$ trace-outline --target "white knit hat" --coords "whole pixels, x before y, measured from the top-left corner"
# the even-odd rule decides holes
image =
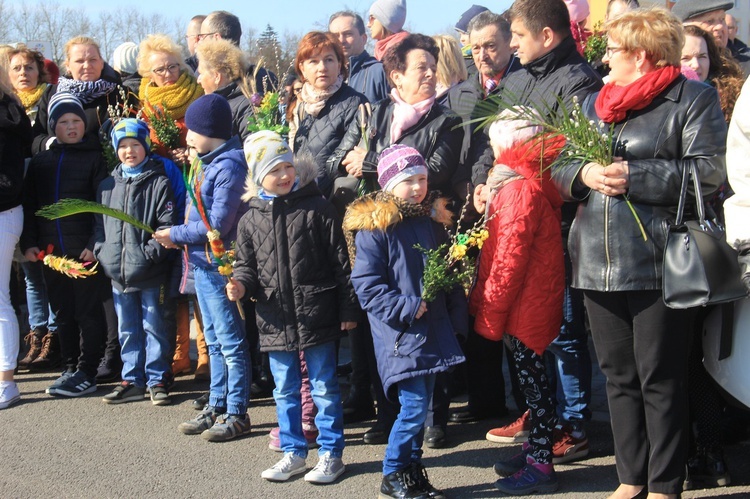
[[[112,55],[112,66],[118,73],[130,75],[137,72],[137,59],[139,48],[134,42],[124,42],[115,49]]]

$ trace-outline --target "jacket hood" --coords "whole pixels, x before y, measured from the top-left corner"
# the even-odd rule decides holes
[[[294,164],[297,175],[299,179],[298,190],[315,181],[318,173],[317,165],[313,157],[308,153],[304,152],[294,156]],[[259,191],[259,187],[252,179],[252,172],[248,171],[245,183],[245,191],[242,197],[243,201],[248,202],[252,199],[258,196]]]
[[[558,136],[543,135],[542,137],[536,137],[504,150],[499,154],[495,163],[508,166],[527,179],[536,181],[552,205],[557,207],[562,205],[562,200],[556,188],[551,180],[551,166],[560,154],[566,142],[564,137]]]
[[[377,230],[384,230],[410,216],[410,208],[419,208],[425,204],[424,201],[420,207],[413,205],[402,204],[393,196],[380,191],[355,200],[348,208],[343,223],[344,231]],[[430,217],[437,222],[447,226],[453,225],[452,214],[448,208],[448,199],[432,196],[426,200],[430,209]]]
[[[161,175],[167,176],[164,164],[159,160],[150,157],[144,166],[143,172],[139,175],[133,177],[125,178],[122,173],[122,164],[119,164],[115,169],[112,174],[115,178],[117,182],[130,182],[136,185],[141,183],[152,176]]]
[[[223,87],[218,89],[213,93],[215,93],[224,97],[229,100],[242,96],[243,94],[241,86],[238,84],[239,80],[236,80],[229,83]]]
[[[361,54],[349,58],[349,73],[350,75],[364,69],[376,64],[380,64],[380,61],[379,61],[373,57],[365,50]]]

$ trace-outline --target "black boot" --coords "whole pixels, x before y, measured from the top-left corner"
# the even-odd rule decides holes
[[[390,474],[383,477],[381,484],[379,495],[379,499],[387,499],[391,498],[400,499],[429,499],[430,497],[427,491],[420,489],[417,482],[414,479],[414,473],[411,466]]]
[[[726,464],[723,458],[723,452],[719,449],[707,450],[702,448],[698,448],[695,454],[688,459],[687,472],[687,476],[684,486],[685,490],[704,488],[722,487],[730,484],[731,480]]]
[[[433,487],[429,480],[425,467],[422,463],[413,463],[410,465],[409,469],[414,481],[417,483],[419,488],[427,493],[430,498],[435,499],[445,499],[445,496],[443,492]]]

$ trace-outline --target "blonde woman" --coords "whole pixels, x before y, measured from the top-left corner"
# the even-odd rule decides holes
[[[203,41],[196,47],[199,62],[198,69],[199,76],[198,81],[206,94],[215,93],[226,98],[229,102],[233,118],[232,129],[233,135],[238,135],[243,143],[249,133],[247,127],[247,118],[251,108],[250,98],[252,94],[245,79],[247,68],[246,56],[238,47],[228,40],[211,38]]]
[[[179,163],[187,163],[185,136],[187,132],[184,122],[185,113],[190,104],[204,93],[189,68],[184,64],[180,47],[164,34],[150,35],[140,43],[138,59],[138,71],[143,77],[139,90],[139,98],[144,109],[149,110],[156,106],[160,107],[173,118],[180,130],[179,144],[169,150],[157,137],[152,126],[151,131],[152,148],[158,154],[172,158]]]
[[[439,52],[436,75],[437,79],[436,92],[436,98],[439,103],[451,107],[446,103],[448,92],[454,86],[464,81],[468,78],[468,73],[458,41],[453,36],[445,35],[435,35],[433,38],[438,46]]]

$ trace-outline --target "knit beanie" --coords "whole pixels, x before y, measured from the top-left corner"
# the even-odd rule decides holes
[[[414,148],[401,144],[395,144],[383,150],[378,159],[377,171],[379,184],[384,191],[390,191],[399,183],[411,176],[419,174],[427,174],[428,172],[424,159],[420,153]]]
[[[369,14],[373,16],[387,29],[392,33],[396,33],[402,31],[406,18],[406,0],[376,0],[370,8]]]
[[[62,115],[69,113],[73,113],[79,116],[83,121],[86,127],[87,119],[82,104],[76,96],[69,92],[56,92],[50,99],[48,107],[48,129],[53,135],[58,120]]]
[[[185,115],[185,124],[189,130],[209,138],[216,138],[225,140],[229,140],[232,136],[232,112],[229,104],[226,98],[215,93],[200,96],[188,108]]]
[[[674,6],[671,11],[679,20],[685,22],[699,15],[717,10],[728,10],[734,7],[734,1],[718,0],[679,0]]]
[[[281,163],[293,163],[293,154],[287,143],[282,138],[279,134],[268,130],[264,130],[252,134],[245,139],[244,146],[244,151],[246,160],[251,177],[254,183],[260,186],[266,175],[277,165]]]
[[[137,59],[139,48],[135,43],[127,41],[121,44],[115,49],[112,55],[112,66],[116,71],[122,75],[130,75],[137,72]]]
[[[503,111],[499,114],[497,120],[491,124],[488,134],[493,151],[500,152],[509,149],[515,145],[531,140],[538,134],[543,131],[541,126],[535,125],[524,116],[531,113],[539,117],[537,112],[528,108],[524,110],[520,108],[511,108]]]
[[[570,16],[571,21],[578,23],[584,20],[589,16],[590,12],[589,4],[587,0],[564,0]]]
[[[116,152],[122,139],[129,138],[138,140],[143,145],[147,155],[150,153],[151,144],[150,137],[150,131],[148,125],[143,121],[133,118],[128,118],[118,121],[114,126],[111,133],[111,142]]]
[[[474,17],[481,13],[490,10],[483,6],[476,5],[472,5],[469,9],[462,14],[458,22],[456,23],[455,28],[458,31],[462,33],[467,33],[470,22]]]

